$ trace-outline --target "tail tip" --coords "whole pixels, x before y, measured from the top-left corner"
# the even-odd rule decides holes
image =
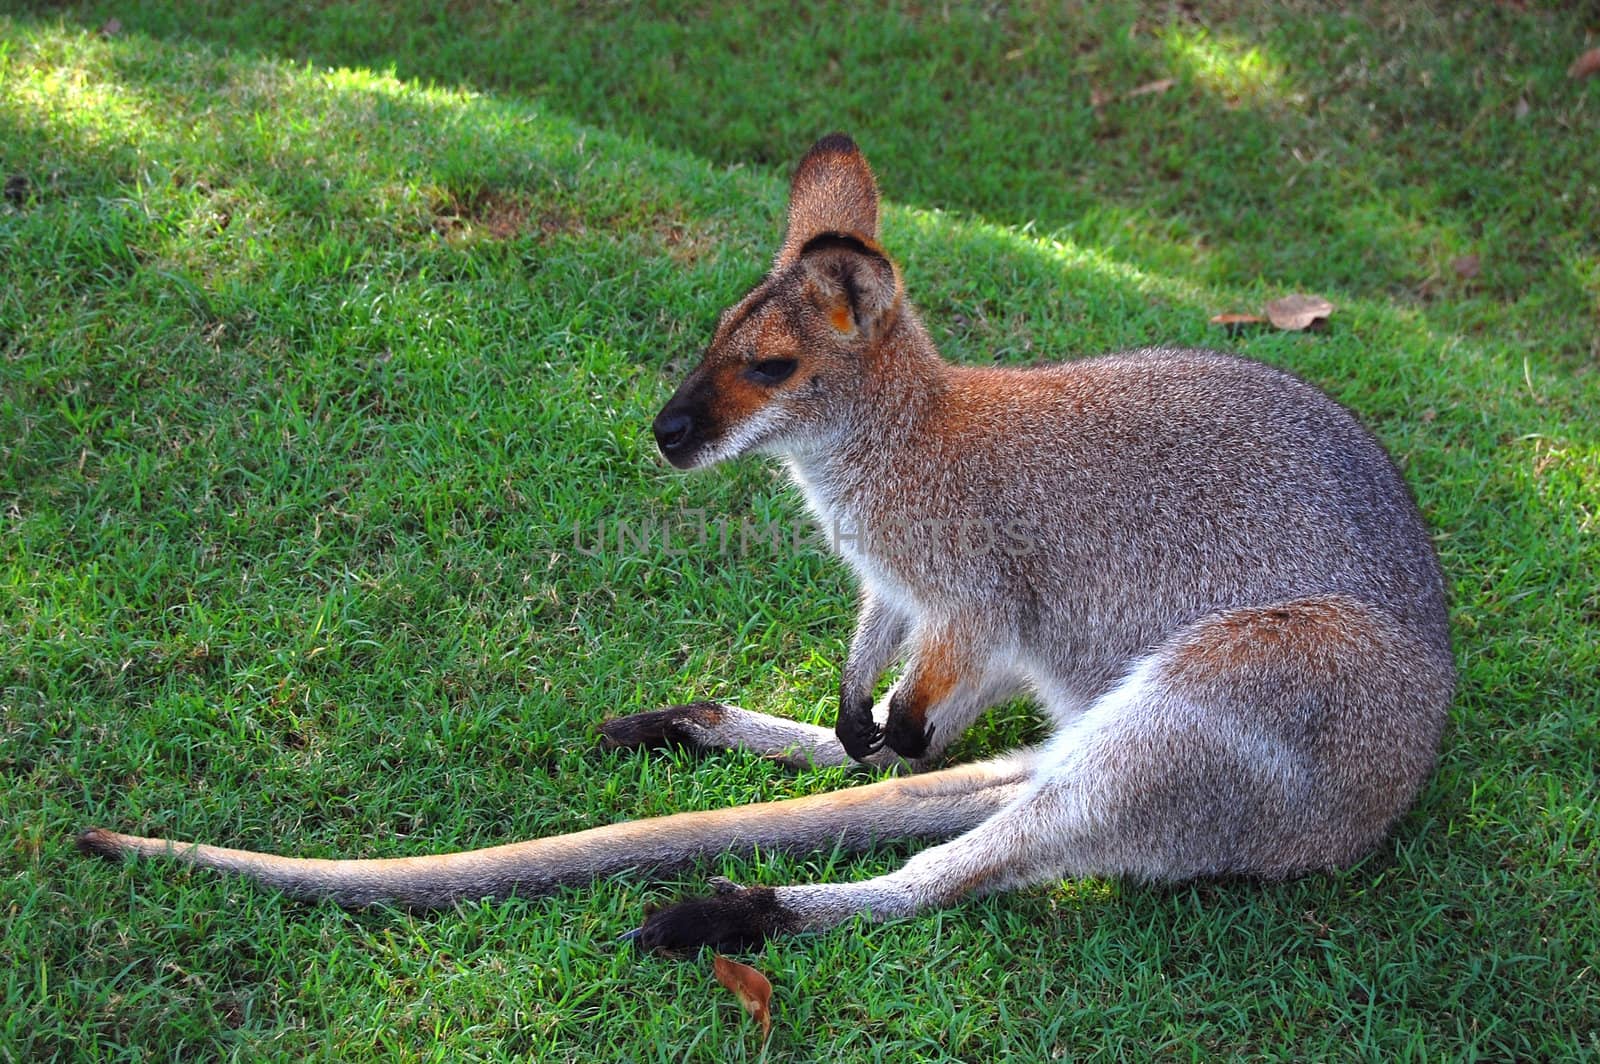
[[[125,852],[119,841],[119,836],[114,832],[101,828],[90,828],[80,833],[76,838],[76,844],[81,853],[88,855],[111,859],[119,858]]]

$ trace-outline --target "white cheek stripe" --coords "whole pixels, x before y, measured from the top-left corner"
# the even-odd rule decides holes
[[[773,428],[781,425],[784,419],[782,410],[769,404],[740,424],[735,431],[719,442],[703,450],[696,455],[693,468],[701,468],[740,456],[757,444],[761,436]]]

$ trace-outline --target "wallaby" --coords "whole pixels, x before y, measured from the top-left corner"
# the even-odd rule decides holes
[[[1055,731],[1043,745],[989,762],[891,778],[815,797],[652,819],[471,852],[386,860],[301,860],[89,830],[79,841],[95,854],[159,854],[247,875],[295,896],[416,907],[542,891],[625,870],[671,868],[723,850],[864,848],[881,839],[942,840],[888,875],[849,883],[744,888],[719,880],[715,893],[655,911],[632,936],[646,948],[747,947],[777,933],[825,929],[855,917],[894,919],[980,893],[1079,875],[1164,881],[1230,873],[1273,878],[1350,864],[1376,846],[1430,775],[1455,682],[1441,572],[1416,506],[1387,454],[1344,408],[1281,370],[1215,352],[1153,348],[1035,368],[964,367],[942,361],[879,240],[879,197],[872,171],[852,140],[836,133],[816,143],[794,173],[784,241],[766,278],[721,317],[706,354],[654,420],[655,440],[672,466],[694,469],[757,451],[779,457],[863,586],[861,611],[843,672],[835,731],[707,702],[611,720],[602,732],[615,745],[745,749],[798,761],[926,767],[985,707],[1023,692],[1036,699]],[[904,669],[875,707],[875,685],[898,659]]]

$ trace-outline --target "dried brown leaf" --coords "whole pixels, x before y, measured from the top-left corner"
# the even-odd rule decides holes
[[[1600,73],[1600,47],[1583,52],[1569,67],[1567,73],[1569,77],[1575,79],[1593,76]]]
[[[1268,320],[1278,329],[1289,331],[1304,330],[1327,318],[1334,310],[1333,304],[1322,297],[1304,294],[1293,294],[1267,303],[1264,308]]]
[[[1127,92],[1124,98],[1130,99],[1147,95],[1163,93],[1171,88],[1176,84],[1176,80],[1172,78],[1165,78],[1143,84]]]
[[[99,32],[102,37],[109,38],[116,36],[121,32],[123,25],[118,18],[113,17],[109,19],[100,27]]]
[[[1480,260],[1476,254],[1467,254],[1453,258],[1450,265],[1453,271],[1462,279],[1471,279],[1477,277],[1480,271]]]
[[[771,1027],[770,1000],[772,989],[770,982],[763,974],[751,967],[718,954],[713,955],[713,970],[717,981],[734,993],[748,1014],[760,1024],[764,1042],[770,1035]]]

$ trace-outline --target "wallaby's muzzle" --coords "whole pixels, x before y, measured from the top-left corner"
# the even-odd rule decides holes
[[[670,403],[658,413],[652,424],[652,430],[659,450],[668,461],[678,468],[685,468],[690,464],[693,455],[699,448],[695,438],[695,420],[685,411]]]
[[[653,420],[652,431],[661,454],[677,469],[696,468],[737,456],[748,442],[739,436],[739,429],[748,419],[748,413],[741,410],[738,401],[742,398],[762,400],[766,397],[753,395],[756,390],[735,380],[731,388],[726,379],[729,373],[720,371],[712,353],[684,379]],[[754,407],[755,403],[747,402],[745,407]]]
[[[696,460],[715,435],[713,421],[706,403],[705,374],[703,365],[695,368],[679,385],[652,421],[652,431],[659,451],[675,468],[688,469],[697,464]]]

